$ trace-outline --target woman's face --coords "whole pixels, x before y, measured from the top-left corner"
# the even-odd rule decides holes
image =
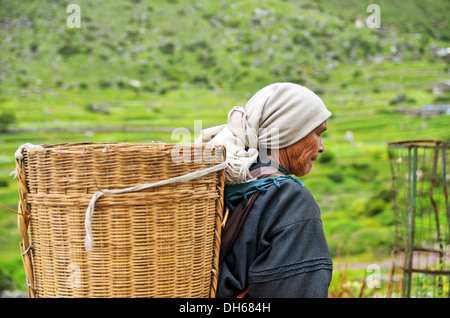
[[[298,177],[304,176],[310,172],[314,163],[318,158],[320,153],[324,153],[325,148],[322,142],[322,134],[327,128],[327,122],[325,121],[304,138],[292,145],[285,148],[285,154],[280,153],[280,157],[281,161],[288,161],[286,162],[280,163],[292,174]]]

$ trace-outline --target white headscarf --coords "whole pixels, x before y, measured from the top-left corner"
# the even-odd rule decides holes
[[[226,145],[226,160],[228,164],[226,171],[226,184],[234,184],[244,182],[249,174],[249,167],[257,160],[259,148],[263,147],[267,149],[279,149],[287,147],[295,143],[305,137],[327,119],[331,115],[321,99],[312,91],[302,86],[291,83],[274,83],[263,88],[250,98],[245,107],[234,106],[228,114],[228,120],[227,124],[205,129],[200,133],[199,142],[209,142],[219,145]]]

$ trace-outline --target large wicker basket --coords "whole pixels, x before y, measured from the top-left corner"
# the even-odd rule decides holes
[[[180,145],[158,143],[146,144],[116,143],[82,143],[50,145],[20,148],[21,157],[16,155],[16,168],[20,196],[19,211],[19,227],[23,239],[21,247],[30,297],[215,297],[223,206],[224,169],[222,168],[192,180],[111,194],[107,192],[95,202],[91,221],[92,249],[87,251],[85,247],[87,207],[94,194],[102,190],[122,189],[140,185],[147,185],[224,165],[224,149],[219,146],[191,144],[176,148]]]

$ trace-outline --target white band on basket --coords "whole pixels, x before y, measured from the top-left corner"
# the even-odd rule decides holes
[[[23,150],[23,149],[27,149],[27,151],[40,149],[44,149],[42,146],[38,145],[34,145],[30,143],[26,143],[20,146],[19,146],[15,153],[15,158],[20,161],[24,159]],[[15,170],[10,173],[10,176],[13,176],[15,180],[17,177],[17,168],[16,166]]]
[[[86,232],[85,243],[85,250],[88,251],[92,250],[93,245],[92,230],[92,218],[95,204],[98,199],[105,194],[118,194],[134,192],[150,188],[155,187],[178,183],[188,182],[192,180],[197,179],[204,176],[209,174],[227,168],[227,162],[224,162],[217,165],[211,167],[196,171],[183,175],[175,177],[165,180],[152,183],[146,183],[135,186],[114,190],[110,190],[106,189],[94,193],[89,203],[88,207],[86,211],[85,220],[85,228]]]
[[[30,143],[26,143],[20,146],[19,146],[15,153],[15,158],[19,160],[23,160],[24,157],[22,151],[23,153],[23,149],[27,149],[28,151],[33,150],[42,149],[44,148],[40,145],[34,145]]]

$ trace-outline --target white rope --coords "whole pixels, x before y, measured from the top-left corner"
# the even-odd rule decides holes
[[[30,143],[26,143],[20,146],[19,146],[15,153],[15,158],[18,160],[23,160],[24,156],[23,153],[23,149],[27,149],[28,151],[32,150],[43,149],[43,147],[39,145],[34,145]],[[13,176],[15,180],[17,177],[17,166],[10,174],[10,176]]]
[[[15,158],[19,160],[23,160],[24,157],[22,151],[23,153],[23,149],[27,149],[28,151],[33,150],[39,149],[43,149],[43,147],[39,145],[34,145],[30,143],[25,143],[18,148],[15,153]]]
[[[154,187],[157,187],[171,184],[187,182],[204,176],[209,174],[226,168],[228,163],[224,162],[217,165],[204,169],[196,171],[183,175],[165,180],[152,183],[146,183],[122,189],[112,190],[105,189],[97,192],[93,194],[86,211],[85,220],[85,228],[86,232],[85,243],[85,250],[88,251],[92,250],[93,245],[92,230],[92,218],[95,204],[98,199],[105,194],[118,194],[134,192]]]

